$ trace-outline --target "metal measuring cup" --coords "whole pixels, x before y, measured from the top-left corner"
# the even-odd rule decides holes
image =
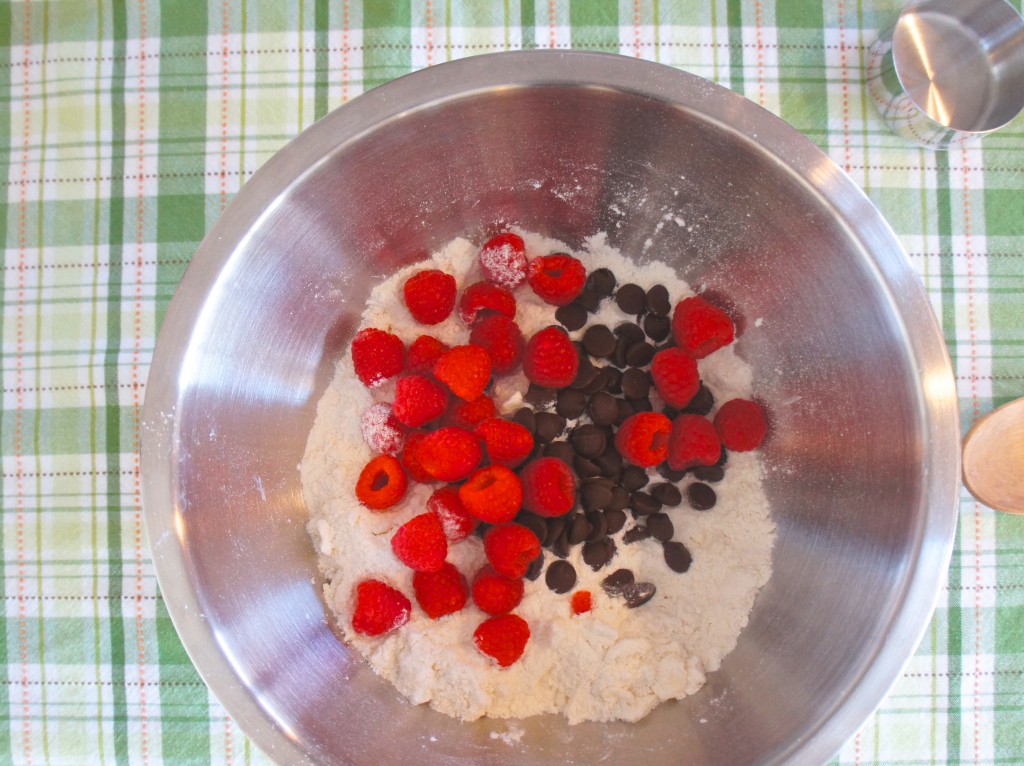
[[[969,138],[995,131],[1010,122],[1024,109],[1024,19],[1007,0],[913,0],[903,7],[894,25],[882,33],[868,52],[867,79],[869,94],[888,126],[906,139],[928,148],[942,149],[960,145]]]

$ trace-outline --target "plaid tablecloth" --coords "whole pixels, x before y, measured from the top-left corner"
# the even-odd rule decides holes
[[[200,239],[243,183],[275,150],[328,110],[389,79],[452,58],[517,48],[550,47],[610,51],[668,63],[728,86],[783,117],[828,152],[870,196],[895,228],[928,290],[956,365],[964,428],[995,406],[1024,393],[1024,118],[979,144],[939,153],[912,148],[883,128],[862,83],[867,46],[898,9],[898,0],[493,0],[263,0],[94,2],[87,0],[0,2],[0,127],[3,361],[3,541],[0,712],[0,762],[24,764],[268,763],[209,693],[182,649],[156,585],[142,527],[139,468],[140,413],[148,367],[162,315]],[[1024,519],[996,514],[965,496],[949,580],[930,631],[889,698],[834,759],[841,764],[1024,764]]]

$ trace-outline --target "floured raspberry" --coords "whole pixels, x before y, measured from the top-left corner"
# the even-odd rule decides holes
[[[491,358],[493,372],[498,375],[505,375],[515,370],[521,363],[525,342],[518,324],[513,320],[502,314],[488,313],[474,324],[470,334],[470,342],[486,350]]]
[[[465,578],[453,564],[446,562],[438,572],[415,572],[412,579],[416,599],[418,604],[431,619],[438,619],[443,616],[459,611],[464,607],[468,599],[469,589]]]
[[[451,392],[465,401],[471,401],[482,395],[491,377],[491,358],[487,351],[476,345],[468,344],[454,347],[443,353],[434,366],[433,373],[436,379],[447,385]]]
[[[459,497],[468,513],[481,521],[496,524],[510,521],[522,507],[523,491],[520,478],[507,467],[499,465],[491,465],[478,469],[459,489]]]
[[[533,531],[518,523],[505,523],[490,528],[484,536],[484,550],[490,564],[498,573],[511,578],[522,577],[532,561],[540,555],[541,549],[540,541]]]
[[[435,364],[442,354],[448,350],[448,346],[436,338],[430,335],[420,335],[410,344],[407,355],[406,368],[410,373],[427,374],[431,373]]]
[[[525,281],[527,274],[527,260],[523,238],[513,233],[507,232],[489,239],[481,249],[478,258],[479,264],[484,275],[488,280],[508,289],[513,289]]]
[[[725,447],[730,450],[741,452],[757,449],[762,443],[767,433],[767,422],[762,408],[755,402],[743,399],[733,399],[724,403],[719,409],[714,418],[714,425]]]
[[[448,547],[441,521],[434,513],[427,512],[415,516],[397,529],[391,539],[391,547],[396,556],[401,562],[415,571],[438,572],[444,565]]]
[[[373,510],[384,510],[397,504],[404,496],[407,489],[407,478],[398,459],[390,455],[378,455],[367,463],[362,470],[356,484],[355,493],[360,503]]]
[[[407,597],[395,588],[378,579],[369,579],[361,582],[355,587],[355,605],[352,618],[352,627],[355,632],[368,636],[379,636],[399,628],[408,621],[411,611],[411,603]]]
[[[521,657],[530,638],[530,631],[528,623],[517,615],[511,613],[489,618],[474,631],[474,643],[479,651],[495,660],[500,667],[509,667]]]
[[[518,606],[524,594],[524,583],[522,578],[511,578],[497,572],[492,566],[488,565],[481,569],[474,578],[471,591],[474,603],[482,611],[490,615],[494,616],[508,612]]]
[[[667,456],[669,467],[673,470],[684,470],[698,466],[710,466],[717,463],[721,455],[721,442],[713,424],[703,416],[692,414],[681,414],[672,421],[672,425]]]
[[[458,311],[460,318],[467,326],[471,326],[488,312],[498,313],[511,319],[515,319],[516,309],[516,300],[512,293],[507,289],[488,282],[478,282],[465,288],[459,300]]]
[[[360,425],[362,436],[369,447],[376,452],[391,455],[396,455],[401,452],[404,446],[407,430],[393,414],[391,405],[383,402],[371,405],[363,414],[360,421]]]
[[[469,476],[479,465],[483,457],[483,452],[479,440],[475,434],[464,429],[452,426],[446,426],[428,433],[418,447],[419,464],[434,479],[447,482],[459,481]]]
[[[375,387],[402,372],[404,368],[406,352],[403,342],[394,334],[375,328],[365,328],[357,333],[351,344],[351,357],[355,374],[366,387]]]
[[[446,486],[438,489],[431,495],[426,504],[427,510],[434,513],[439,517],[446,537],[450,543],[458,542],[466,538],[476,527],[478,523],[467,511],[459,498],[458,489],[453,486]]]
[[[418,322],[428,325],[435,325],[445,320],[451,313],[454,307],[457,289],[454,277],[437,269],[429,269],[412,274],[403,285],[403,299],[410,313]]]

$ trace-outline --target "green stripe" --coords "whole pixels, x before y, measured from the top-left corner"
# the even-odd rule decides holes
[[[536,28],[536,19],[535,0],[520,0],[519,4],[521,33],[521,41],[523,49],[533,49],[537,47]]]
[[[315,0],[314,11],[315,39],[315,78],[314,119],[319,119],[328,113],[329,59],[328,49],[330,22],[329,14],[330,4],[329,0]]]
[[[410,29],[411,9],[410,0],[397,0],[393,2],[371,2],[363,4],[364,47],[363,51],[364,89],[367,90],[411,71],[411,34]]]
[[[13,65],[13,41],[14,9],[10,3],[4,2],[0,9],[0,93],[11,93]],[[0,725],[0,755],[5,752],[8,763],[14,761],[11,718],[12,703],[10,683],[0,684],[0,705],[6,725]],[[11,195],[5,191],[0,196],[0,242],[9,245],[8,232],[9,217],[16,214],[9,202]],[[7,118],[0,116],[0,146],[10,151],[12,126],[9,112]],[[0,630],[0,656],[6,660],[12,656],[8,642],[9,620],[4,620],[4,629]],[[6,567],[0,566],[0,603],[7,604],[8,586],[6,575]],[[7,295],[9,271],[5,267],[0,274],[0,295]],[[0,550],[7,551],[6,524],[0,524]],[[0,337],[6,337],[6,314],[0,311]],[[7,481],[0,476],[0,485],[4,498],[10,494]],[[3,678],[14,681],[13,670],[9,660]],[[5,178],[14,182],[14,167],[10,166]],[[4,383],[7,388],[7,377],[3,376]]]
[[[743,39],[742,35],[743,17],[743,0],[727,0],[727,21],[729,29],[729,53],[730,71],[729,82],[724,84],[737,93],[744,93],[745,78],[743,68]]]

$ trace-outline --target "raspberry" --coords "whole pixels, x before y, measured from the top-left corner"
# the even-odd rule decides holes
[[[586,590],[581,590],[574,593],[571,599],[572,612],[577,615],[589,612],[592,608],[592,594]]]
[[[483,440],[490,461],[512,468],[526,459],[533,450],[534,440],[530,431],[521,424],[499,417],[491,417],[480,422],[475,429],[476,436]]]
[[[491,465],[479,469],[459,488],[458,495],[468,513],[478,520],[494,524],[499,524],[512,520],[521,507],[523,499],[523,488],[519,477],[509,469],[500,465]]]
[[[401,562],[415,571],[430,572],[437,572],[443,567],[447,553],[447,542],[440,519],[433,513],[427,512],[415,516],[397,529],[391,539],[391,547],[396,556]]]
[[[668,453],[672,423],[664,414],[651,412],[640,412],[628,417],[621,425],[615,436],[615,445],[622,457],[637,466],[646,467],[654,466],[665,460]]]
[[[676,417],[672,424],[671,434],[669,439],[668,460],[669,467],[674,470],[684,470],[701,465],[715,465],[721,456],[721,445],[718,434],[711,422],[702,416],[694,414],[683,414]]]
[[[508,667],[520,658],[530,637],[530,630],[527,622],[516,614],[506,614],[492,617],[480,624],[474,632],[474,643],[479,651],[495,660],[502,667]]]
[[[467,326],[472,326],[480,317],[480,311],[495,312],[511,319],[515,319],[516,307],[516,300],[510,291],[497,285],[487,282],[477,282],[464,289],[459,302],[459,315],[461,319]]]
[[[699,371],[695,359],[676,347],[671,347],[658,352],[654,357],[651,366],[651,376],[659,394],[666,404],[675,408],[684,408],[697,392],[700,385]]]
[[[476,527],[478,522],[466,510],[459,498],[457,487],[446,486],[438,489],[430,496],[426,503],[427,510],[434,513],[439,517],[447,540],[452,543],[465,539]]]
[[[411,603],[407,597],[398,590],[377,579],[369,579],[361,582],[355,587],[355,606],[352,618],[352,627],[355,632],[367,636],[378,636],[401,627],[408,621],[411,610]]]
[[[522,578],[530,564],[541,552],[540,541],[535,533],[526,527],[515,523],[505,523],[490,528],[484,536],[484,550],[490,564],[499,574],[512,578]]]
[[[406,434],[406,429],[393,414],[391,405],[383,402],[371,405],[362,415],[360,425],[362,436],[369,447],[376,452],[395,456],[401,452],[405,442]]]
[[[520,236],[507,231],[488,240],[481,249],[478,258],[481,269],[486,279],[508,289],[513,289],[525,281],[527,274],[527,261],[524,242]]]
[[[475,576],[472,586],[472,598],[477,607],[482,611],[490,615],[494,616],[508,612],[515,608],[521,601],[524,591],[524,583],[522,578],[511,578],[500,574],[491,566],[485,566]]]
[[[671,324],[676,345],[686,353],[700,360],[722,347],[729,345],[734,340],[735,334],[733,323],[726,313],[700,296],[693,296],[677,303],[673,312]]]
[[[384,381],[399,374],[403,370],[405,361],[405,347],[401,339],[395,335],[376,328],[365,328],[357,333],[351,344],[351,356],[355,374],[366,387],[376,387]]]
[[[416,428],[444,414],[447,404],[447,398],[444,388],[436,382],[422,375],[409,375],[401,378],[396,382],[395,394],[392,407],[395,417],[402,423],[411,428]]]
[[[468,599],[468,586],[465,578],[453,564],[446,562],[438,572],[415,572],[412,581],[417,603],[432,620],[462,610]]]
[[[562,515],[571,510],[575,502],[576,480],[571,468],[561,459],[554,457],[541,457],[533,460],[524,467],[520,473],[520,477],[523,484],[523,508],[538,515],[550,517]]]
[[[550,326],[535,333],[528,342],[523,359],[523,370],[528,380],[540,386],[550,388],[562,388],[568,386],[575,378],[579,368],[579,353],[566,332],[559,327]]]
[[[714,426],[721,439],[723,445],[728,449],[740,452],[758,449],[767,434],[767,422],[762,408],[755,402],[743,399],[733,399],[724,403],[719,409],[714,418]]]
[[[421,466],[433,479],[448,482],[459,481],[469,476],[479,465],[483,457],[483,452],[478,439],[473,433],[457,427],[445,426],[427,434],[418,447],[417,455]]]
[[[473,325],[469,339],[471,343],[485,349],[491,358],[493,372],[500,375],[508,374],[517,368],[521,363],[524,345],[524,340],[520,329],[516,322],[503,314],[487,314]]]
[[[435,325],[445,320],[451,313],[454,307],[457,289],[454,277],[437,269],[431,269],[418,272],[407,279],[403,287],[403,299],[410,313],[418,322],[428,325]]]
[[[405,494],[408,484],[407,478],[398,459],[390,455],[378,455],[369,461],[363,468],[357,481],[355,491],[357,497],[362,504],[373,510],[384,510],[398,503]]]
[[[410,373],[423,374],[431,373],[436,362],[444,352],[448,350],[448,346],[436,338],[430,335],[420,335],[413,341],[408,350],[406,368]]]
[[[465,401],[471,401],[481,396],[490,379],[491,373],[491,358],[484,349],[474,345],[462,345],[451,348],[440,357],[434,367],[433,374],[440,381],[446,384],[453,393]]]
[[[411,478],[417,482],[424,483],[432,481],[433,477],[426,471],[421,462],[421,453],[420,448],[428,433],[421,431],[413,431],[407,436],[404,448],[400,458],[402,466]]]
[[[447,421],[449,425],[458,426],[472,431],[478,423],[497,414],[497,410],[493,400],[488,395],[482,395],[476,399],[466,402],[460,402],[449,414]]]
[[[530,286],[540,298],[551,305],[562,306],[571,303],[582,291],[586,278],[586,270],[579,260],[567,254],[560,253],[536,258],[530,262],[527,278]]]

